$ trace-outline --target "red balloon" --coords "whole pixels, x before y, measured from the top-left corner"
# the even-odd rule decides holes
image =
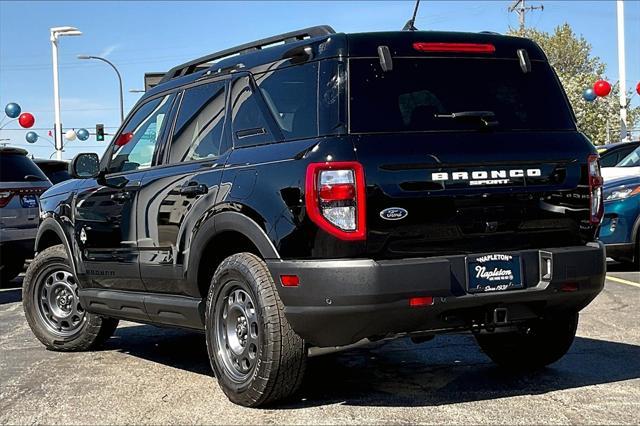
[[[18,121],[21,127],[26,128],[30,128],[34,125],[35,121],[34,117],[31,113],[25,112],[19,115]]]
[[[597,96],[602,97],[607,96],[611,91],[611,87],[610,83],[605,80],[599,80],[595,82],[593,89]]]
[[[639,82],[636,87],[636,91],[640,96],[640,82]]]
[[[117,146],[123,146],[130,142],[133,139],[134,135],[132,132],[126,132],[128,133],[123,133],[119,136],[115,142],[116,147]]]

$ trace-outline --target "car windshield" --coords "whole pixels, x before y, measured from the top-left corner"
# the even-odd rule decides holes
[[[11,155],[0,155],[0,182],[13,182],[36,181],[47,181],[48,179],[32,160],[23,155],[9,154]]]
[[[640,166],[640,147],[638,147],[624,158],[618,163],[617,167],[636,167]]]
[[[350,97],[350,128],[353,133],[420,131],[450,131],[490,129],[495,130],[575,130],[575,124],[568,104],[560,86],[547,62],[533,61],[531,72],[523,72],[517,60],[503,59],[456,58],[393,58],[393,69],[385,73],[381,68],[379,58],[351,58],[349,65]]]

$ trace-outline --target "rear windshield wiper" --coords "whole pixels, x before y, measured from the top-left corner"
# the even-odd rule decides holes
[[[495,117],[495,113],[491,111],[462,111],[458,112],[454,112],[443,114],[434,114],[434,118],[463,119],[479,119],[485,126],[489,127],[493,127],[499,124]]]

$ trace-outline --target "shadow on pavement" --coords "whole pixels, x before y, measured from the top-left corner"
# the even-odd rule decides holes
[[[106,342],[104,350],[116,350],[134,356],[194,373],[213,376],[208,359],[204,334],[169,328],[162,328],[149,325],[132,325],[118,328],[115,335]]]
[[[466,335],[438,336],[431,342],[414,344],[406,338],[372,347],[310,359],[302,388],[295,400],[274,408],[292,409],[338,403],[359,406],[434,406],[473,401],[483,401],[512,396],[543,394],[552,391],[640,378],[640,346],[595,339],[577,337],[569,353],[557,363],[536,373],[519,374],[509,373],[496,367],[480,352],[472,336]],[[116,336],[109,340],[106,350],[115,350],[148,360],[195,373],[213,376],[209,364],[203,335],[179,330],[161,329],[150,326],[133,326],[118,329]]]
[[[408,406],[435,406],[463,402],[492,400],[506,397],[545,393],[553,391],[640,378],[640,346],[594,339],[577,337],[569,353],[562,359],[551,366],[538,372],[523,374],[509,373],[494,366],[479,350],[470,336],[446,336],[450,345],[444,345],[437,338],[429,344],[414,345],[407,339],[370,352],[361,350],[348,354],[312,359],[302,390],[303,401],[289,405],[288,408],[311,406],[340,402],[351,405]]]
[[[0,305],[18,302],[22,301],[22,291],[21,286],[17,288],[7,289],[0,289]]]

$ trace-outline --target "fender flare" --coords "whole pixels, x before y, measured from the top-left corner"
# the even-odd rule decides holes
[[[71,263],[72,270],[77,273],[74,255],[69,241],[60,223],[53,217],[49,216],[42,220],[38,228],[34,248],[35,253],[39,252],[40,243],[43,235],[48,232],[54,232],[62,242],[63,245],[67,253],[68,258]]]
[[[201,263],[203,250],[210,241],[218,235],[226,231],[234,231],[242,234],[250,240],[258,250],[264,259],[279,259],[281,258],[274,245],[265,232],[253,219],[241,213],[227,211],[216,214],[202,225],[198,231],[190,246],[189,255],[184,266],[186,271],[187,282],[196,283],[198,271],[197,265]]]

